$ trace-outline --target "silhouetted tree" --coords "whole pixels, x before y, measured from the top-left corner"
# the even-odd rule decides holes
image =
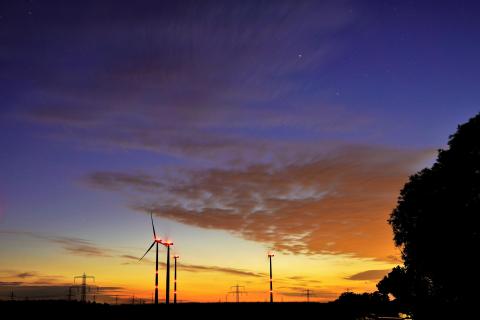
[[[396,299],[403,304],[406,305],[410,304],[413,300],[413,294],[412,279],[409,279],[410,274],[407,274],[406,268],[399,266],[397,266],[377,284],[378,292],[385,296],[389,294],[393,295],[395,299]]]
[[[364,293],[344,292],[340,294],[336,301],[337,303],[351,305],[359,305],[363,306],[374,305],[382,304],[388,302],[388,299],[383,295],[377,291],[372,293]]]
[[[450,137],[447,150],[439,150],[437,160],[431,168],[425,169],[410,177],[400,194],[397,206],[392,213],[389,222],[393,229],[395,243],[402,251],[405,269],[396,269],[379,284],[383,290],[399,297],[411,296],[419,308],[433,304],[438,306],[459,307],[465,308],[473,305],[478,296],[477,291],[480,283],[478,274],[479,270],[477,262],[480,257],[480,113],[466,123],[459,126],[457,132]],[[400,281],[402,277],[409,284],[394,289],[393,285]]]
[[[393,309],[389,307],[388,301],[388,297],[378,292],[368,293],[363,293],[343,292],[337,299],[334,303],[344,310],[345,314],[348,314],[350,318],[355,319],[362,318],[369,316],[366,318],[371,318],[369,315],[379,314],[384,315],[394,315],[395,312],[392,313]]]

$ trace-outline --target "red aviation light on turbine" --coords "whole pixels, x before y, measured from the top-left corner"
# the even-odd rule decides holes
[[[161,242],[163,245],[168,247],[169,246],[173,246],[174,242],[173,244],[173,241],[169,240],[166,240]]]
[[[273,251],[269,251],[268,254],[269,257],[271,257],[275,256],[275,253]]]

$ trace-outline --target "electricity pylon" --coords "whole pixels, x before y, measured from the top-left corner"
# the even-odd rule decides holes
[[[87,279],[92,279],[94,283],[95,281],[95,277],[93,276],[89,276],[84,273],[83,274],[83,275],[74,277],[74,284],[76,283],[76,279],[80,278],[81,279],[81,283],[80,287],[81,291],[81,297],[80,301],[84,303],[87,302],[87,297],[86,299],[87,293],[87,289],[90,290],[90,286],[87,285]],[[73,287],[79,287],[74,285]]]
[[[239,303],[240,301],[240,295],[244,294],[248,294],[247,293],[244,286],[239,286],[238,284],[234,286],[231,286],[231,289],[236,289],[233,291],[227,292],[230,294],[235,294],[236,298],[236,302]]]

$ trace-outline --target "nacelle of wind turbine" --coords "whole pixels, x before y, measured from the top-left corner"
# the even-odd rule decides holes
[[[169,246],[173,246],[174,243],[172,241],[168,240],[163,241],[162,239],[161,243],[165,246],[167,247]]]

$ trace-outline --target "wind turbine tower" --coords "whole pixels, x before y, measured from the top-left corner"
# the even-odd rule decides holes
[[[174,255],[174,304],[178,303],[177,302],[177,260],[179,257],[179,255]]]
[[[166,291],[165,300],[166,304],[169,304],[170,300],[170,254],[170,247],[173,246],[173,242],[168,240],[160,242],[166,247],[167,247],[167,257],[166,276]]]
[[[272,271],[272,257],[275,255],[274,252],[270,251],[268,254],[269,261],[270,277],[270,303],[273,303],[273,288]]]

